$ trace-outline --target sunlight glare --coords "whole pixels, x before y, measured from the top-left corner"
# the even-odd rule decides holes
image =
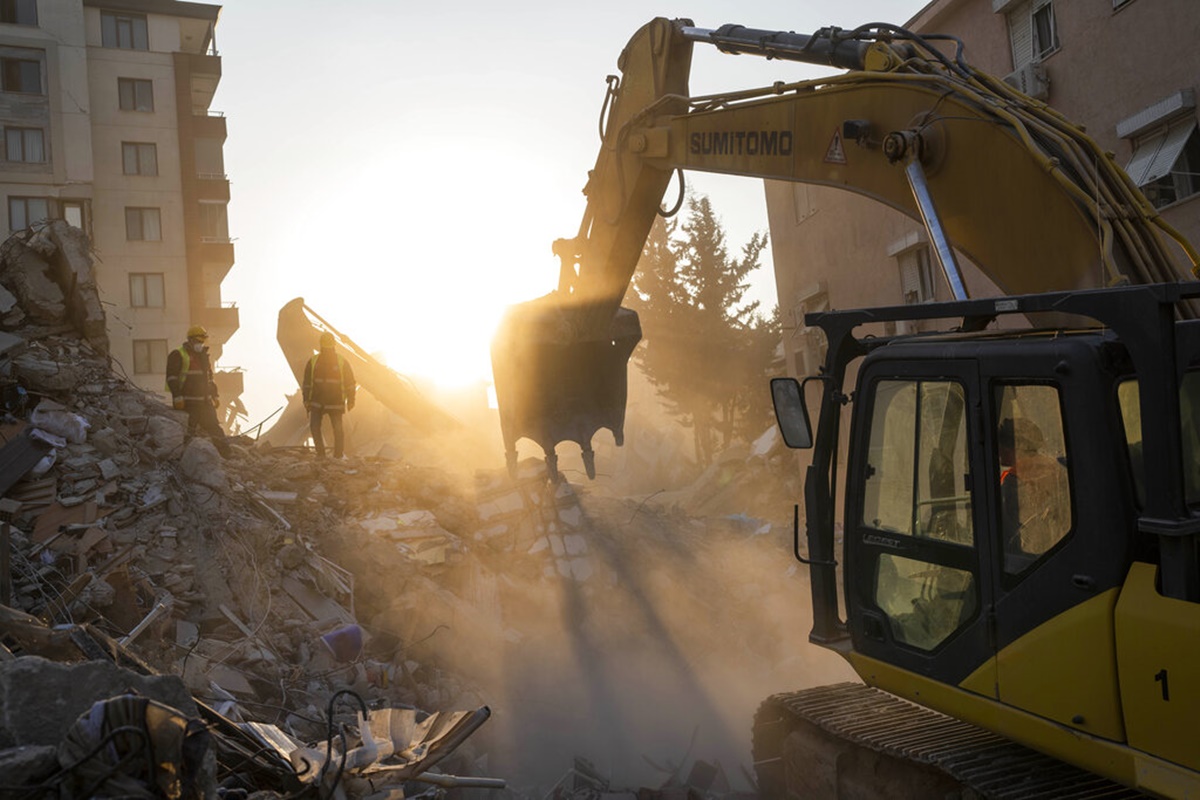
[[[531,153],[485,156],[477,143],[440,140],[397,148],[397,156],[342,184],[359,209],[352,229],[343,239],[344,256],[336,292],[308,303],[362,347],[385,354],[387,364],[398,372],[449,389],[491,381],[489,342],[507,306],[551,291],[558,272],[551,251],[552,239],[570,233],[580,213],[571,209],[564,218],[563,193],[547,163]]]

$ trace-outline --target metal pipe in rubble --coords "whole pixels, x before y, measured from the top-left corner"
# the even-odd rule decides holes
[[[477,788],[500,789],[508,788],[506,779],[468,776],[464,777],[438,773],[422,773],[411,777],[410,780],[429,783],[444,788]]]

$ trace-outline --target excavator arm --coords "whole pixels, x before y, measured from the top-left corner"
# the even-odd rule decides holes
[[[338,330],[304,302],[304,298],[294,298],[280,309],[277,322],[277,341],[299,385],[303,382],[306,365],[315,353],[320,335],[327,332],[333,335],[339,352],[351,364],[357,383],[387,408],[421,430],[427,432],[442,432],[456,429],[461,423],[420,392],[410,380],[378,361],[346,334]],[[277,425],[286,434],[294,430],[307,431],[306,415],[296,402]]]
[[[1174,239],[1196,270],[1197,253],[1161,219],[1126,175],[1092,139],[1047,106],[968,66],[959,52],[947,56],[927,39],[892,26],[874,25],[851,31],[825,29],[809,36],[726,25],[716,30],[695,28],[690,21],[657,18],[638,30],[619,56],[620,80],[610,76],[602,119],[602,145],[584,191],[588,201],[578,233],[553,245],[562,265],[558,287],[548,295],[510,309],[493,342],[492,360],[502,431],[510,466],[516,462],[515,441],[526,436],[542,446],[552,475],[556,473],[555,445],[566,439],[580,444],[588,476],[595,477],[591,438],[603,426],[622,444],[627,360],[641,335],[635,313],[619,307],[673,174],[692,170],[833,186],[869,196],[922,222],[954,296],[967,299],[954,251],[965,254],[1004,292],[1014,294],[1178,280],[1181,276],[1162,234]],[[706,42],[724,51],[831,65],[850,70],[841,76],[714,95],[690,96],[688,83],[693,42]]]

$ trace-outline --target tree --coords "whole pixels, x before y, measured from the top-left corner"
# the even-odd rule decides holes
[[[759,258],[767,242],[766,234],[755,232],[737,260],[728,256],[725,233],[707,195],[689,195],[687,219],[657,220],[648,236],[627,303],[641,314],[644,342],[634,353],[634,361],[657,389],[670,411],[692,430],[697,460],[709,465],[717,451],[739,438],[752,438],[771,422],[767,378],[779,340],[780,325],[777,307],[766,319],[759,311],[759,301],[746,302],[749,275],[760,266]]]

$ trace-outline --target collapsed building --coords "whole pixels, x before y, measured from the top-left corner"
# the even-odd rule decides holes
[[[234,437],[231,458],[222,460],[210,440],[186,437],[183,415],[112,370],[82,234],[56,223],[0,247],[0,739],[0,797],[78,797],[106,794],[151,797],[279,796],[403,797],[467,787],[528,796],[612,793],[622,783],[587,758],[612,765],[651,746],[630,733],[624,755],[604,754],[614,735],[602,723],[639,732],[637,687],[665,680],[693,690],[707,725],[723,719],[692,655],[720,648],[759,654],[770,665],[805,657],[742,624],[742,615],[793,602],[747,578],[763,567],[734,575],[732,552],[768,565],[779,557],[767,541],[784,527],[719,507],[742,479],[767,492],[773,448],[768,438],[712,467],[695,486],[628,499],[546,480],[541,462],[522,462],[515,478],[502,470],[468,470],[468,479],[400,457],[372,456],[318,465],[308,449]],[[722,763],[683,752],[689,725],[647,782],[657,792],[718,796],[736,793]],[[643,663],[646,635],[659,637],[676,678],[652,677]],[[696,520],[682,509],[705,503],[712,517]],[[582,671],[585,685],[575,689],[571,669]]]

